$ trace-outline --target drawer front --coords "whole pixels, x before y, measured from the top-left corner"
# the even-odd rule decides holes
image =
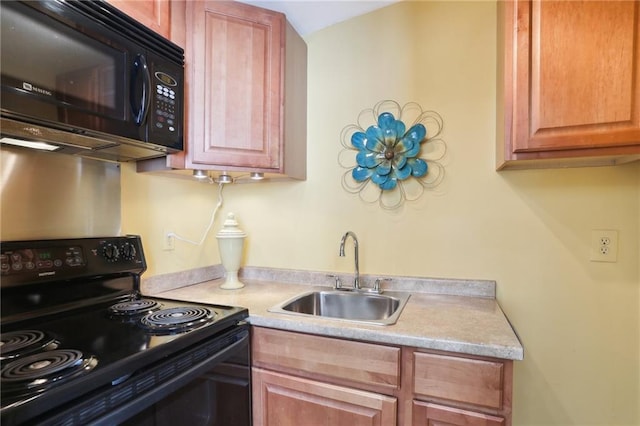
[[[414,352],[414,393],[418,396],[443,399],[498,409],[502,409],[504,388],[503,381],[504,365],[500,362],[464,358],[418,352]]]
[[[412,426],[504,426],[506,423],[504,418],[451,407],[428,403],[424,403],[417,401],[413,401],[413,409]]]
[[[308,373],[313,376],[319,376],[381,387],[388,389],[398,389],[400,384],[400,348],[372,344],[263,328],[253,326],[252,357],[254,365],[276,369],[280,368],[299,374]]]

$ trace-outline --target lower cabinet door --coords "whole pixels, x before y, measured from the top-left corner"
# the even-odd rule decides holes
[[[413,401],[413,416],[412,426],[504,426],[506,422],[504,418],[466,410],[435,404],[417,401]]]
[[[257,368],[253,368],[252,376],[253,382],[253,414],[254,426],[390,426],[397,424],[397,398],[288,375]]]

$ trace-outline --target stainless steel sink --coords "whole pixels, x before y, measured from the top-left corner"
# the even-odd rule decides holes
[[[328,290],[324,291],[309,291],[296,296],[269,309],[270,312],[308,316],[316,316],[380,325],[390,325],[396,322],[410,296],[410,293],[394,292],[386,292],[382,294],[341,290]]]

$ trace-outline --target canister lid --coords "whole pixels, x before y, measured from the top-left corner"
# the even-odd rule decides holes
[[[246,233],[245,233],[238,227],[238,223],[235,218],[235,214],[231,212],[229,212],[222,228],[215,237],[220,238],[242,238],[246,237]]]

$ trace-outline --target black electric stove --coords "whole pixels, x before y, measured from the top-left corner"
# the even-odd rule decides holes
[[[7,242],[1,244],[2,312],[0,358],[1,423],[5,426],[16,424],[116,424],[125,422],[182,389],[204,374],[242,354],[244,369],[248,370],[248,327],[243,321],[249,313],[244,308],[188,302],[141,296],[139,289],[140,275],[147,269],[141,241],[136,235],[123,237]],[[246,373],[244,388],[244,398],[248,400],[249,377]],[[213,406],[203,411],[216,411]]]

